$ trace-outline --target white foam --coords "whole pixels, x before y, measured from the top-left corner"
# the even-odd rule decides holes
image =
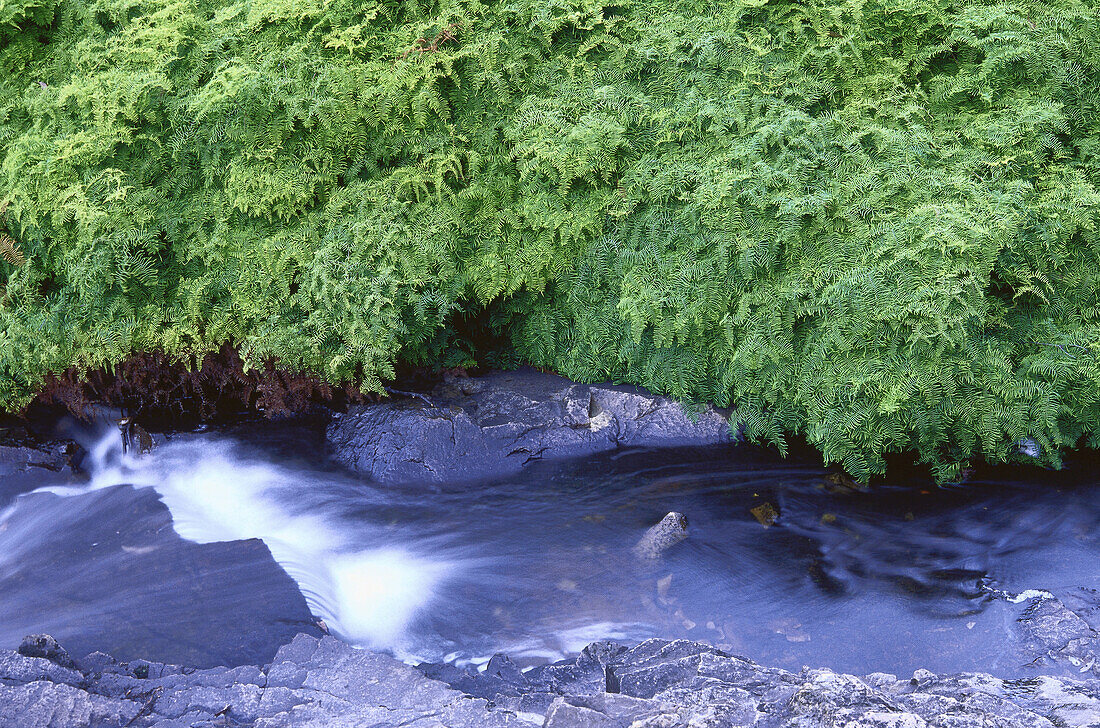
[[[1018,603],[1032,599],[1048,599],[1053,598],[1053,594],[1045,590],[1029,589],[1014,595],[1010,595],[1005,592],[1007,601],[1014,603]]]
[[[396,548],[383,548],[339,557],[332,560],[330,567],[336,587],[336,609],[339,628],[347,634],[388,646],[400,646],[410,619],[425,605],[425,594],[431,594],[453,567],[445,563],[433,562]]]
[[[173,528],[182,538],[199,543],[257,538],[263,540],[277,562],[296,580],[313,613],[324,620],[331,631],[356,644],[408,654],[408,625],[436,597],[443,581],[457,570],[456,562],[420,555],[414,545],[394,546],[391,534],[369,532],[369,527],[322,514],[296,512],[275,496],[280,492],[302,487],[300,475],[270,464],[244,461],[231,443],[218,440],[167,444],[145,458],[122,454],[119,434],[111,430],[89,449],[90,484],[80,487],[51,487],[41,489],[64,497],[122,484],[154,488],[172,514]]]

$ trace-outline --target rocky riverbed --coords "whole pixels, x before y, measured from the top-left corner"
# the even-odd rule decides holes
[[[506,656],[496,656],[481,673],[436,664],[415,668],[382,654],[353,648],[335,638],[300,635],[280,649],[270,665],[199,670],[138,660],[123,663],[99,652],[76,661],[47,637],[29,638],[18,651],[0,651],[0,723],[18,728],[99,728],[109,726],[180,728],[322,726],[356,728],[500,727],[541,726],[548,728],[705,728],[785,726],[835,728],[1082,728],[1100,726],[1100,681],[1042,677],[1008,680],[981,673],[938,675],[922,669],[907,677],[877,673],[859,677],[811,667],[795,672],[766,667],[699,642],[648,640],[632,647],[611,642],[594,643],[573,659],[520,672]]]

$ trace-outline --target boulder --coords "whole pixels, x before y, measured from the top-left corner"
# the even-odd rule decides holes
[[[47,634],[27,635],[22,641],[17,651],[21,656],[43,658],[60,666],[69,669],[76,669],[76,664],[67,652],[58,643],[53,637]]]
[[[538,460],[573,457],[627,447],[696,446],[733,442],[728,416],[710,407],[694,413],[675,401],[627,386],[577,384],[561,377],[526,369],[514,372],[496,372],[476,379],[450,380],[425,398],[412,397],[353,407],[346,414],[336,414],[326,433],[335,460],[380,482],[470,480],[511,474]]]
[[[50,634],[78,656],[100,648],[123,660],[145,658],[200,667],[269,662],[279,648],[301,631],[321,635],[297,584],[274,559],[265,543],[257,539],[198,543],[183,539],[174,529],[171,513],[153,489],[114,486],[64,497],[46,492],[21,495],[7,513],[0,536],[4,564],[0,571],[0,645],[15,647],[26,634]],[[55,659],[51,646],[40,654]],[[24,654],[36,648],[24,643]]]
[[[684,515],[676,512],[669,512],[663,519],[647,530],[632,550],[635,556],[644,560],[652,560],[660,558],[663,553],[673,546],[688,538],[687,527],[687,520]]]

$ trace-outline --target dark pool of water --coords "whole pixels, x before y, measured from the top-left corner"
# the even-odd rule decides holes
[[[0,517],[0,643],[7,647],[25,632],[54,630],[89,648],[138,652],[145,646],[224,644],[234,629],[260,633],[267,622],[278,639],[302,625],[300,598],[284,575],[292,577],[312,611],[348,640],[415,659],[480,661],[501,650],[527,663],[556,659],[600,638],[688,637],[710,642],[765,663],[790,668],[814,664],[853,673],[977,670],[1026,675],[1013,631],[1022,607],[996,594],[1100,585],[1100,480],[1092,458],[1076,457],[1062,473],[1007,468],[979,474],[965,486],[937,489],[918,476],[903,476],[865,491],[838,481],[808,458],[783,460],[756,447],[619,452],[577,461],[539,464],[524,475],[484,484],[377,486],[329,464],[316,430],[267,424],[262,428],[181,436],[142,460],[125,460],[108,440],[97,451],[92,482],[14,498]],[[640,562],[630,551],[642,532],[671,510],[688,516],[690,537],[656,563]],[[247,649],[223,650],[203,658],[208,662],[261,661],[278,640],[253,638]],[[172,546],[133,525],[158,507],[170,512]],[[265,553],[216,550],[258,538],[282,568],[264,569]],[[112,628],[120,623],[148,625],[137,631]]]

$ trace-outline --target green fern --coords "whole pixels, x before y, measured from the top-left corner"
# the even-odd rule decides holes
[[[911,450],[949,480],[972,458],[1011,459],[1021,438],[1035,438],[1051,465],[1065,448],[1100,442],[1100,19],[1086,1],[900,0],[690,2],[686,0],[429,0],[425,2],[162,0],[0,0],[0,199],[6,207],[0,266],[0,406],[26,404],[47,374],[73,366],[111,366],[133,352],[160,349],[189,361],[231,341],[256,365],[267,360],[380,389],[398,362],[531,362],[580,379],[632,381],[684,399],[731,405],[748,435],[779,446],[800,433],[859,477],[882,471],[887,453]]]

